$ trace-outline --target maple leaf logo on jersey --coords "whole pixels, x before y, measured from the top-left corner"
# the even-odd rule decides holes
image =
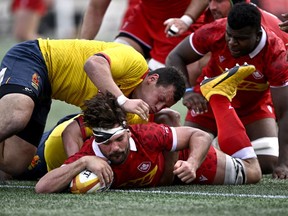
[[[139,171],[144,172],[148,172],[151,166],[151,162],[143,162],[137,167]]]
[[[260,79],[264,77],[264,76],[261,72],[257,71],[253,72],[252,74],[255,79]]]

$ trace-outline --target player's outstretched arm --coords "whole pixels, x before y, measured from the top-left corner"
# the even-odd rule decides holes
[[[61,192],[66,189],[67,189],[70,183],[75,176],[85,169],[87,169],[97,175],[102,185],[107,185],[112,183],[113,177],[113,172],[109,164],[103,159],[96,156],[84,156],[79,159],[69,164],[64,165],[49,172],[40,179],[36,185],[35,188],[36,193],[54,193]]]
[[[35,187],[35,192],[38,193],[54,193],[61,192],[67,188],[74,176],[75,176],[83,170],[85,169],[85,165],[83,157],[73,163],[63,166],[62,166],[51,171],[44,175],[37,183]]]

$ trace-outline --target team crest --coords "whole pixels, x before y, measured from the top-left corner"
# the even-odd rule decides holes
[[[41,162],[40,157],[37,155],[35,155],[32,160],[30,165],[28,166],[28,170],[30,170],[34,169],[37,165],[37,164]]]
[[[151,162],[143,162],[137,167],[139,171],[144,172],[148,172],[151,166]]]
[[[36,73],[35,72],[32,76],[31,84],[37,91],[39,88],[39,84],[40,76]]]
[[[256,79],[260,79],[264,77],[264,75],[258,71],[256,71],[252,73],[252,76]]]

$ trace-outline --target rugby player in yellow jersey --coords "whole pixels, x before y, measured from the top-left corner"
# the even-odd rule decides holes
[[[73,155],[79,151],[85,141],[93,135],[92,130],[84,124],[83,115],[81,114],[72,114],[60,119],[52,129],[44,133],[38,146],[37,151],[31,163],[23,174],[15,178],[21,180],[37,180],[50,171],[61,166],[68,157]],[[180,119],[180,113],[172,109],[166,108],[154,114],[150,114],[149,122],[163,123],[172,126],[181,126]],[[127,120],[131,125],[136,124],[147,123],[135,114],[127,113]],[[177,158],[177,154],[173,153],[163,152],[164,157],[169,159],[172,164]],[[169,165],[167,161],[166,163],[167,167]]]
[[[183,95],[185,90],[184,77],[174,68],[170,67],[148,72],[148,66],[143,56],[129,46],[117,43],[85,40],[48,40],[38,39],[38,40],[22,42],[11,48],[3,58],[0,69],[0,148],[0,170],[13,176],[17,176],[23,173],[31,162],[44,130],[52,99],[60,100],[83,108],[83,101],[89,99],[100,91],[109,91],[117,97],[117,102],[127,112],[136,114],[147,121],[149,113],[155,113],[166,107],[173,106]]]

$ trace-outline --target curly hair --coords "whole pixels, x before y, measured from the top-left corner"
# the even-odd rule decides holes
[[[89,127],[94,127],[108,129],[115,127],[115,125],[121,125],[125,128],[127,127],[126,124],[126,112],[121,108],[117,102],[117,98],[111,93],[109,92],[105,92],[107,93],[99,93],[95,96],[89,100],[84,101],[85,108],[83,111],[83,115],[85,124]]]
[[[228,15],[228,26],[234,30],[238,30],[249,26],[255,28],[256,30],[260,30],[261,28],[261,13],[256,6],[244,2],[242,3],[238,3],[233,6]]]

